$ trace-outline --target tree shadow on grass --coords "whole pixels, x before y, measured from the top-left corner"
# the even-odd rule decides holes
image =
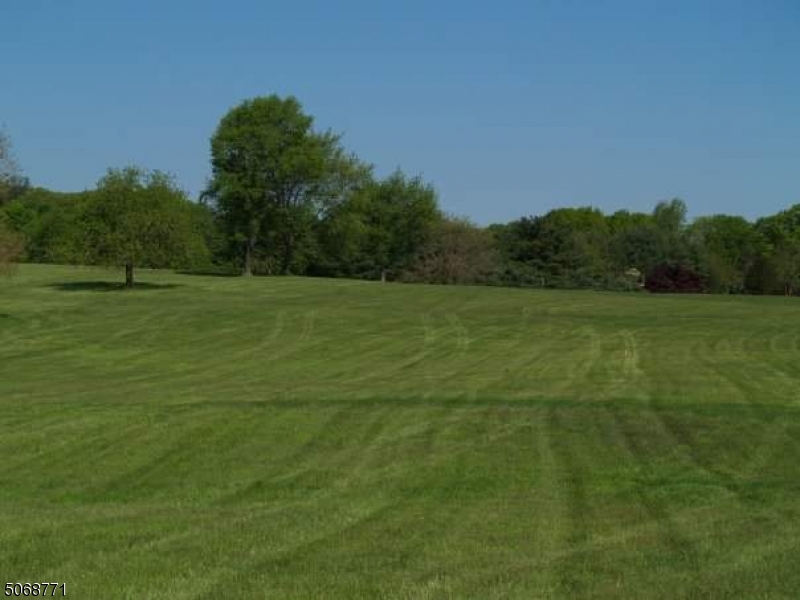
[[[216,277],[229,278],[238,277],[242,276],[240,271],[225,268],[215,269],[211,269],[184,270],[176,271],[177,274],[182,275]]]
[[[124,282],[92,281],[82,281],[78,282],[65,282],[49,284],[45,286],[62,291],[75,292],[89,291],[96,292],[120,292],[125,291],[130,292],[154,290],[162,290],[176,288],[181,286],[177,284],[160,284],[144,282],[137,282],[132,289],[126,288]]]

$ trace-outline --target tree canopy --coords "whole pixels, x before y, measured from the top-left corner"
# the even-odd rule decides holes
[[[243,248],[243,271],[246,276],[253,273],[258,243],[268,240],[281,247],[280,266],[283,273],[290,272],[297,248],[308,231],[310,222],[324,207],[335,187],[340,167],[353,165],[343,159],[338,136],[330,132],[316,132],[313,128],[313,118],[304,113],[300,104],[295,97],[282,98],[274,95],[245,101],[223,117],[211,141],[211,160],[213,177],[206,194],[214,201],[219,215],[235,242]]]
[[[383,180],[369,182],[328,213],[322,225],[322,236],[326,257],[333,274],[374,278],[397,278],[410,267],[414,258],[432,234],[434,227],[441,218],[435,190],[418,177],[408,177],[399,170]]]
[[[169,176],[132,167],[109,171],[94,189],[70,194],[29,186],[13,156],[9,137],[0,133],[0,216],[5,264],[16,261],[125,265],[127,285],[133,285],[133,267],[157,267],[234,270],[248,274],[289,274],[442,283],[474,283],[511,286],[653,291],[776,294],[793,295],[800,287],[800,204],[753,222],[734,215],[713,215],[689,220],[686,202],[678,198],[657,202],[651,212],[618,211],[608,215],[593,206],[559,208],[484,227],[457,216],[443,215],[436,190],[429,182],[399,170],[378,178],[372,166],[344,149],[340,135],[318,128],[296,98],[273,95],[246,100],[223,115],[211,139],[211,178],[199,202],[191,202]]]
[[[202,250],[201,241],[196,239],[192,223],[189,202],[184,193],[177,188],[172,178],[159,171],[148,172],[133,166],[118,170],[112,169],[98,182],[97,191],[89,199],[83,215],[87,225],[87,247],[96,263],[124,266],[126,270],[126,287],[134,287],[134,266],[163,267],[190,262],[192,251]]]

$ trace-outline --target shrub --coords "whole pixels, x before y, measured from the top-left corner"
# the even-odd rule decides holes
[[[703,291],[701,277],[699,274],[690,268],[679,264],[671,264],[663,263],[653,268],[648,274],[645,279],[645,287],[648,291],[656,293],[698,293]]]
[[[435,226],[429,240],[424,243],[409,269],[400,277],[406,281],[446,284],[487,284],[496,280],[498,271],[498,257],[491,234],[464,219],[454,218],[446,218]]]
[[[8,228],[2,219],[0,219],[0,275],[6,274],[10,274],[15,264],[20,258],[23,249],[22,238]]]

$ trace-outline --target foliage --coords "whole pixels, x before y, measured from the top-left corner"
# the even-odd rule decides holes
[[[690,268],[680,264],[675,264],[666,263],[658,265],[647,274],[645,278],[645,287],[649,292],[666,293],[699,293],[703,290],[701,276]]]
[[[431,283],[450,284],[484,284],[496,281],[499,266],[499,262],[492,235],[487,231],[476,226],[466,219],[452,218],[445,218],[435,226],[429,238],[423,245],[414,261],[404,276],[405,280]]]
[[[353,276],[375,279],[383,277],[400,278],[407,269],[411,268],[416,257],[433,234],[434,228],[441,218],[435,191],[419,177],[409,178],[399,170],[383,180],[369,182],[327,213],[321,226],[322,262],[321,274]]]
[[[553,210],[542,216],[524,218],[511,223],[507,229],[495,230],[501,252],[510,264],[505,276],[508,282],[510,273],[521,274],[522,281],[539,282],[542,287],[597,287],[604,278],[609,268],[609,233],[608,224],[603,214],[597,209],[586,207]]]
[[[336,187],[338,169],[345,163],[339,143],[339,136],[329,132],[318,133],[313,130],[313,118],[304,113],[299,102],[293,96],[283,99],[274,95],[245,101],[223,117],[211,141],[212,166],[213,176],[206,195],[214,201],[217,212],[234,242],[243,248],[243,267],[245,275],[253,273],[258,243],[267,243],[278,251],[281,271],[288,274],[297,258],[298,247],[308,238],[315,215],[324,209]]]
[[[747,277],[748,288],[755,293],[781,293],[785,295],[793,295],[800,285],[800,203],[775,215],[763,218],[755,223],[754,229],[759,239],[759,254]]]
[[[171,177],[158,171],[148,172],[135,167],[129,167],[119,170],[110,170],[98,184],[96,193],[91,196],[84,213],[87,229],[87,243],[93,263],[126,266],[126,285],[133,287],[133,270],[135,266],[156,268],[173,267],[187,267],[200,260],[207,251],[192,223],[192,205],[183,192],[178,189]]]
[[[5,204],[22,194],[29,186],[29,181],[21,173],[20,167],[14,157],[12,147],[11,141],[7,134],[0,129],[0,209]]]
[[[694,262],[704,277],[705,286],[709,291],[724,293],[740,293],[745,290],[745,275],[753,265],[759,251],[759,237],[752,224],[743,218],[725,215],[716,215],[708,217],[701,217],[695,220],[688,229],[688,250],[694,254]]]
[[[23,245],[21,236],[10,229],[4,219],[0,218],[0,275],[7,275],[11,273],[16,263],[22,255]]]
[[[447,283],[478,283],[507,286],[637,291],[643,288],[643,273],[651,279],[647,289],[688,289],[714,293],[795,294],[800,288],[800,204],[752,223],[738,216],[714,215],[687,221],[687,204],[679,198],[658,202],[650,213],[621,210],[608,215],[593,207],[560,208],[485,227],[443,217],[433,185],[399,170],[382,179],[376,178],[372,167],[341,147],[341,135],[315,129],[314,121],[296,98],[273,95],[246,100],[223,115],[211,140],[212,177],[198,204],[192,203],[160,174],[115,172],[115,178],[101,182],[100,189],[70,194],[29,187],[12,155],[9,137],[0,134],[0,208],[10,227],[26,241],[22,261],[79,264],[119,264],[229,271],[238,269],[246,274],[288,274]],[[160,208],[137,210],[160,195],[166,199]],[[155,216],[163,209],[172,216],[162,219]],[[124,193],[109,189],[119,184]]]
[[[24,259],[29,262],[38,262],[62,264],[83,264],[91,262],[88,252],[84,212],[94,192],[68,193],[59,193],[40,188],[32,188],[5,206],[5,213],[10,224],[26,241]]]
[[[609,225],[609,259],[615,272],[626,271],[630,269],[636,269],[641,272],[646,272],[665,259],[658,233],[658,227],[652,215],[641,213],[631,213],[627,211],[619,211],[608,217]]]

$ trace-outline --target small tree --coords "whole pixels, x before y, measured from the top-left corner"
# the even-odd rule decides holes
[[[94,262],[125,267],[125,284],[128,289],[134,287],[134,266],[144,266],[158,268],[177,266],[185,261],[193,246],[193,231],[189,201],[184,193],[177,188],[172,178],[158,171],[150,172],[134,167],[130,167],[120,170],[109,170],[107,174],[98,184],[97,193],[93,195],[86,210],[89,244]]]
[[[20,168],[13,155],[11,142],[9,137],[2,131],[0,131],[0,206],[1,206],[23,193],[29,186],[28,179],[22,176]]]
[[[493,237],[491,233],[474,225],[468,219],[454,218],[446,218],[434,228],[433,233],[421,249],[418,256],[404,277],[406,280],[431,283],[454,284],[474,284],[487,283],[497,276],[499,268],[498,256]]]

